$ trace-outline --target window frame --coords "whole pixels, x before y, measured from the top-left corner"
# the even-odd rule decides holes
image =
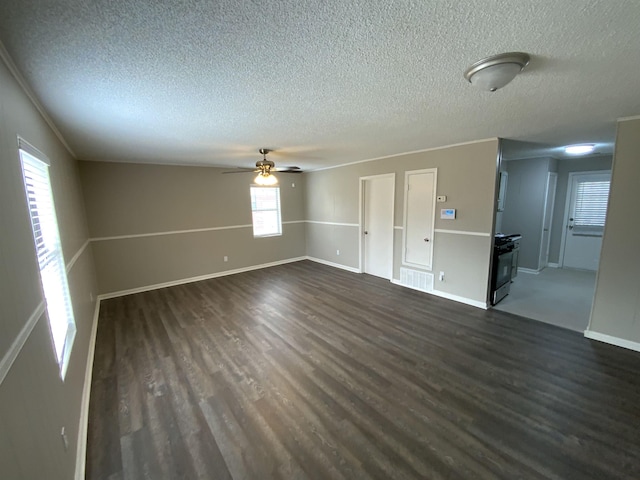
[[[279,186],[273,186],[251,185],[250,188],[250,197],[252,220],[253,234],[254,238],[260,238],[282,236],[282,215],[281,211],[280,188]],[[257,226],[257,216],[256,214],[262,212],[276,212],[277,218],[277,231],[262,234],[256,232]],[[257,208],[257,203],[254,199],[254,190],[272,190],[276,192],[276,208]]]
[[[60,376],[64,381],[77,330],[69,288],[66,267],[63,253],[49,169],[51,163],[45,155],[18,136],[18,154],[20,162],[22,178],[34,245],[34,250],[49,329],[53,354],[59,369]]]

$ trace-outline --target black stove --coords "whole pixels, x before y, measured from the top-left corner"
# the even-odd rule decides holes
[[[491,302],[493,306],[509,294],[511,281],[517,275],[517,260],[521,235],[517,234],[506,235],[502,234],[496,234],[494,241],[494,250],[491,289]]]
[[[513,245],[517,241],[518,241],[522,238],[521,234],[514,234],[508,235],[500,234],[496,234],[494,243],[494,247],[498,248],[507,245]]]

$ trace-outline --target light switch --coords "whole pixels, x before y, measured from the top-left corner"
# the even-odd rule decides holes
[[[442,203],[442,202],[446,202],[447,197],[444,195],[441,195],[437,196],[437,202]]]

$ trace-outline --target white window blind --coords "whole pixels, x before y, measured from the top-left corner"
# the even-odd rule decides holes
[[[587,181],[578,183],[577,187],[575,208],[573,220],[574,230],[577,233],[602,233],[604,229],[610,185],[610,181]]]
[[[48,165],[34,156],[21,144],[20,153],[26,194],[31,221],[40,276],[44,293],[48,318],[56,357],[63,379],[71,348],[76,331],[64,260],[62,252],[57,221],[50,182]]]
[[[271,236],[282,235],[279,187],[254,187],[250,187],[252,215],[254,237]]]

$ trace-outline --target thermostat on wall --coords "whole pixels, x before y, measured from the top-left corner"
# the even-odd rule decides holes
[[[441,219],[455,219],[456,217],[456,209],[441,209]]]

